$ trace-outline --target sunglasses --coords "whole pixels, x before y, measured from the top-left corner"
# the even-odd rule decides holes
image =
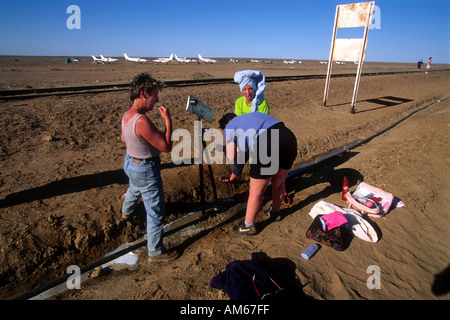
[[[277,289],[274,293],[271,292],[261,295],[256,286],[255,280],[256,276],[256,274],[254,274],[252,280],[254,288],[258,296],[261,300],[275,296],[283,290],[285,289],[283,288],[282,288],[265,272],[266,275],[272,282],[276,287]]]

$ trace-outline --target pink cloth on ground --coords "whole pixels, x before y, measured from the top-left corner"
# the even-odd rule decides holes
[[[348,221],[342,213],[338,211],[333,212],[329,214],[323,215],[320,217],[324,220],[327,227],[327,230],[330,230],[343,224],[348,223]]]

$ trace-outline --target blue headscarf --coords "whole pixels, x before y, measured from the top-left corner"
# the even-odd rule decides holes
[[[265,77],[263,73],[259,71],[251,70],[246,70],[242,71],[237,71],[234,76],[234,81],[239,84],[241,92],[248,83],[255,91],[255,96],[252,102],[252,112],[258,111],[258,106],[264,99],[264,93],[266,85],[265,81]]]

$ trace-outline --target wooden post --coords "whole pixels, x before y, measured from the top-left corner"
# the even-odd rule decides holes
[[[206,206],[205,202],[204,183],[203,161],[203,143],[202,145],[203,137],[203,130],[204,129],[200,128],[199,138],[200,140],[199,147],[201,151],[200,152],[199,157],[200,155],[199,164],[199,173],[200,185],[201,205],[202,215],[205,215],[205,210]],[[201,122],[202,120],[199,115],[198,117],[198,121]]]

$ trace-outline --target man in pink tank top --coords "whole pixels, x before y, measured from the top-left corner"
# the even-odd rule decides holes
[[[146,113],[153,110],[154,104],[158,102],[158,93],[163,88],[163,83],[152,78],[149,73],[143,72],[134,76],[130,85],[130,99],[133,103],[122,119],[122,132],[121,137],[127,148],[124,163],[124,170],[129,178],[129,186],[124,196],[124,201],[122,207],[122,218],[127,220],[133,212],[140,197],[142,197],[147,217],[147,244],[149,257],[148,261],[153,264],[171,261],[178,257],[178,252],[166,250],[163,243],[163,230],[165,219],[165,209],[163,185],[160,173],[161,165],[159,156],[160,152],[170,152],[172,148],[172,123],[169,111],[164,105],[157,108],[165,123],[165,132],[159,131]]]

